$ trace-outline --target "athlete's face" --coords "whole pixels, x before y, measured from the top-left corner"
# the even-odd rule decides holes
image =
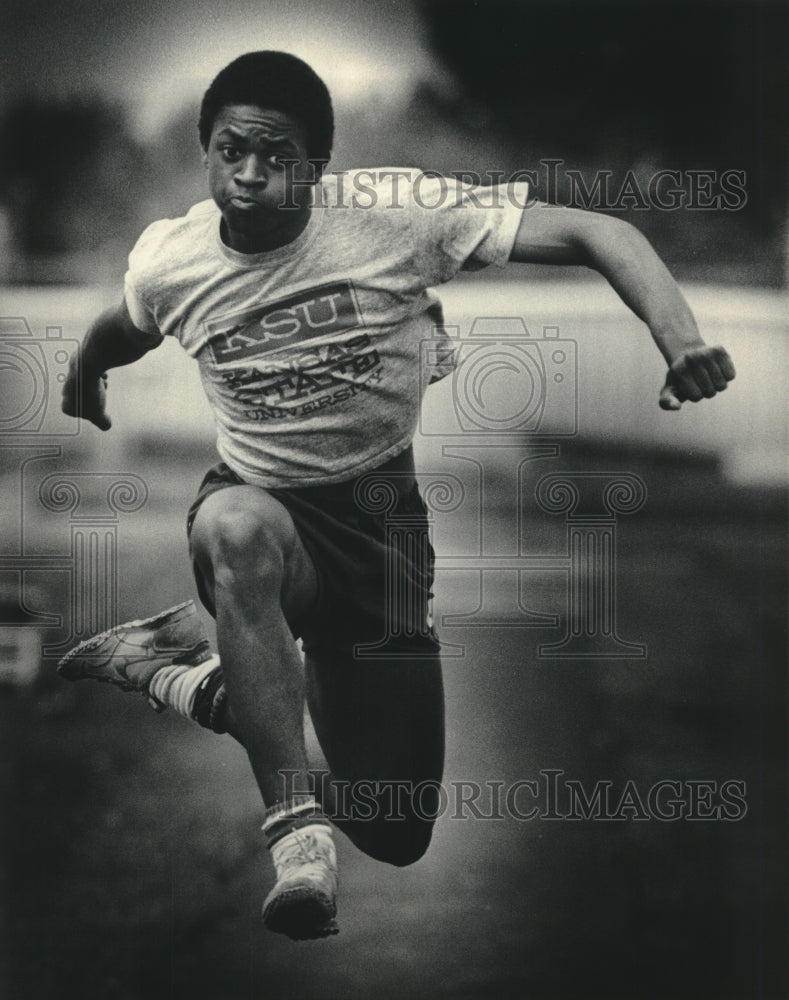
[[[302,126],[293,118],[283,112],[246,105],[225,106],[216,117],[204,159],[208,172],[210,192],[220,209],[225,223],[223,238],[231,248],[247,253],[276,248],[294,240],[306,225],[312,196],[311,183],[315,178],[312,165],[307,158],[306,137]]]

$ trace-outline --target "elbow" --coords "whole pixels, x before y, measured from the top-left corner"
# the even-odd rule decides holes
[[[577,235],[576,251],[584,265],[599,271],[605,271],[611,259],[623,262],[638,259],[649,244],[646,239],[635,226],[625,220],[608,215],[593,213],[588,213],[592,217],[587,224],[581,227]]]

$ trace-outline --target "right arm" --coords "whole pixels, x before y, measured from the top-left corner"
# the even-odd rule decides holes
[[[146,333],[138,329],[132,321],[124,301],[120,306],[107,310],[92,324],[78,350],[71,358],[62,394],[62,409],[68,416],[87,418],[101,430],[108,430],[112,423],[105,410],[106,371],[110,368],[132,364],[164,340],[160,335]]]

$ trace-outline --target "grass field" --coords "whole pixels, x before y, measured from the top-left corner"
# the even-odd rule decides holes
[[[731,484],[711,461],[597,441],[565,447],[560,458],[536,463],[528,476],[569,469],[635,472],[648,487],[647,504],[618,523],[618,623],[621,637],[647,645],[647,657],[635,661],[541,659],[536,647],[559,637],[555,629],[444,627],[443,640],[466,645],[466,656],[445,661],[448,726],[446,782],[513,783],[560,771],[590,790],[598,781],[644,793],[661,780],[678,782],[687,803],[692,782],[742,782],[742,808],[726,819],[528,820],[480,818],[447,809],[425,859],[402,871],[374,863],[338,837],[341,868],[340,935],[331,941],[296,944],[265,933],[258,913],[272,873],[259,834],[261,806],[243,752],[230,740],[149,711],[142,699],[88,684],[70,687],[54,679],[50,662],[33,690],[0,688],[3,880],[1,996],[14,1000],[247,1000],[270,997],[331,1000],[516,998],[654,1000],[777,1000],[786,996],[786,502],[783,488]],[[182,516],[203,471],[199,459],[162,440],[156,452],[126,451],[123,469],[143,477],[151,490],[144,510],[120,518],[118,618],[151,613],[193,593]],[[563,525],[529,507],[521,524],[531,551],[553,551]],[[469,609],[468,576],[446,571],[436,583],[437,615]],[[561,611],[560,583],[530,573],[524,583],[526,603],[541,610]],[[62,519],[30,521],[31,542],[49,549],[67,539]],[[436,521],[436,547],[445,552],[463,545],[462,528]],[[6,552],[18,510],[11,502],[2,511]],[[494,529],[511,521],[512,510],[504,504],[491,511]],[[17,485],[12,469],[1,479],[7,497]],[[63,589],[54,587],[52,607],[65,600]]]

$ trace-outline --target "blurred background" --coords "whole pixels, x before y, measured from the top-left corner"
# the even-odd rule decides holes
[[[787,5],[759,0],[424,0],[227,3],[40,0],[26,8],[4,6],[0,103],[0,718],[3,866],[0,881],[0,997],[181,998],[313,997],[776,998],[786,996],[786,847],[787,125]],[[457,618],[440,629],[445,643],[464,646],[463,657],[447,658],[448,782],[533,780],[546,767],[587,782],[744,781],[748,810],[738,822],[525,823],[443,818],[428,856],[411,869],[396,872],[361,857],[343,841],[342,933],[335,941],[298,946],[264,934],[257,916],[270,873],[258,839],[259,801],[241,749],[109,690],[66,686],[54,678],[55,649],[107,622],[147,615],[194,594],[182,520],[206,467],[215,461],[212,423],[193,363],[171,342],[109,379],[113,430],[107,435],[59,415],[59,383],[68,355],[98,311],[119,301],[127,254],[148,222],[181,214],[206,195],[196,125],[200,96],[216,72],[234,56],[254,48],[283,48],[309,61],[332,89],[338,125],[333,168],[392,165],[494,177],[532,170],[538,198],[600,209],[631,221],[650,238],[684,288],[706,340],[727,345],[739,377],[721,398],[668,415],[656,407],[664,366],[647,333],[599,277],[581,269],[522,267],[463,275],[442,291],[448,325],[472,341],[480,319],[521,317],[534,342],[554,327],[576,356],[573,433],[555,413],[537,429],[555,453],[534,456],[532,436],[516,434],[483,454],[453,422],[455,387],[449,378],[429,391],[416,445],[422,475],[455,475],[467,490],[463,506],[434,518],[438,553],[473,558],[483,516],[492,553],[561,553],[566,526],[534,503],[537,479],[552,472],[636,474],[647,488],[645,507],[617,522],[617,615],[621,637],[648,647],[644,659],[546,659],[538,647],[560,639],[568,602],[563,574],[525,572],[503,581],[444,566],[436,581],[436,617],[490,611],[496,628]],[[558,616],[558,627],[524,627],[522,608]],[[109,475],[131,483],[126,501],[107,507]],[[649,185],[669,170],[672,208]],[[86,610],[74,597],[83,584],[100,595]],[[606,173],[609,197],[595,203],[592,186]],[[51,489],[58,477],[79,485],[78,495]]]
[[[785,4],[736,0],[584,0],[491,0],[401,0],[373,5],[347,0],[295,4],[279,1],[217,5],[204,0],[142,1],[133,7],[104,0],[84,0],[66,5],[44,0],[22,15],[8,10],[3,35],[2,123],[3,263],[8,281],[117,281],[130,245],[147,222],[184,211],[205,192],[195,121],[199,97],[214,74],[235,55],[252,47],[286,48],[306,58],[328,82],[338,108],[338,130],[334,167],[399,164],[446,171],[538,170],[541,160],[560,159],[565,170],[582,170],[588,185],[596,170],[611,170],[616,192],[630,170],[643,186],[659,170],[681,171],[678,187],[688,190],[688,170],[745,172],[747,199],[729,199],[729,210],[646,211],[631,197],[616,209],[637,219],[682,277],[738,280],[773,288],[783,281],[787,198]],[[538,195],[561,201],[570,196],[566,179],[553,191],[542,176]]]

